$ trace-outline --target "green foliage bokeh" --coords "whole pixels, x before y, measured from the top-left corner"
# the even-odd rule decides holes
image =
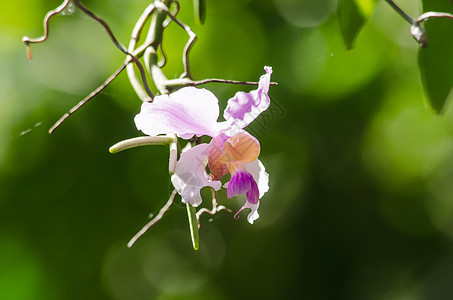
[[[379,3],[355,42],[355,50],[345,50],[335,9],[337,1],[248,0],[222,1],[208,0],[205,25],[195,25],[191,0],[182,0],[180,16],[199,36],[190,57],[194,79],[214,77],[249,81],[259,79],[265,65],[273,66],[272,79],[279,84],[270,88],[273,115],[269,118],[259,118],[249,130],[261,140],[261,158],[270,176],[270,190],[261,201],[260,218],[251,226],[243,214],[238,221],[226,212],[203,217],[200,251],[192,250],[184,206],[177,201],[167,215],[129,250],[125,244],[147,222],[149,213],[156,214],[169,196],[171,185],[167,171],[168,150],[160,146],[132,149],[112,156],[107,149],[116,142],[140,135],[132,121],[141,104],[123,73],[110,86],[49,136],[46,131],[60,116],[109,76],[124,59],[98,25],[77,11],[53,19],[50,38],[45,43],[33,46],[33,61],[27,61],[22,36],[41,36],[43,15],[61,3],[48,0],[0,1],[0,248],[0,299],[383,299],[451,299],[453,274],[453,240],[453,109],[449,107],[440,118],[424,108],[424,95],[417,63],[418,46],[409,33],[409,27],[384,1]],[[85,4],[107,21],[121,42],[127,44],[132,27],[148,2],[143,0],[84,1]],[[176,26],[170,26],[163,37],[168,63],[164,70],[169,78],[177,78],[182,71],[181,53],[188,36]],[[224,108],[227,100],[242,86],[211,84],[206,86],[216,94]],[[418,1],[400,1],[413,16],[421,13]],[[222,203],[237,211],[244,199],[226,200],[223,196]]]

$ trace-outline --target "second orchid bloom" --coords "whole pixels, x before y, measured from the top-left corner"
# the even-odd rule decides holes
[[[258,217],[259,200],[269,189],[268,183],[269,177],[259,159],[260,147],[259,141],[244,130],[255,118],[269,107],[270,103],[268,92],[270,83],[271,67],[265,67],[266,74],[261,76],[258,88],[248,93],[239,92],[229,100],[223,115],[226,121],[218,122],[219,112],[218,100],[211,91],[191,87],[185,87],[171,94],[156,96],[153,103],[143,103],[140,112],[135,118],[136,127],[147,135],[154,136],[161,134],[174,134],[184,139],[190,139],[195,135],[199,137],[205,135],[213,138],[209,144],[199,144],[183,152],[176,164],[175,171],[171,179],[174,186],[181,196],[183,202],[196,207],[202,203],[200,191],[204,186],[209,186],[218,191],[222,186],[220,179],[230,172],[232,178],[226,185],[228,198],[243,194],[246,194],[247,201],[240,210],[236,213],[235,217],[245,208],[251,209],[247,219],[252,224]],[[210,174],[206,170],[207,164]]]

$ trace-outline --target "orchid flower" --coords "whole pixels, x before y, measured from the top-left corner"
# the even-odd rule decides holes
[[[183,152],[177,162],[171,181],[180,195],[184,203],[188,203],[195,207],[201,204],[202,200],[200,193],[201,188],[209,186],[218,191],[222,186],[220,179],[230,172],[232,178],[226,185],[228,198],[243,194],[246,194],[247,201],[235,215],[235,219],[241,211],[247,208],[252,209],[247,218],[251,225],[259,216],[258,212],[259,200],[269,188],[268,183],[269,179],[263,165],[258,159],[260,148],[258,140],[243,129],[253,121],[257,116],[268,108],[270,104],[268,93],[270,83],[271,67],[265,67],[265,74],[261,76],[257,89],[248,93],[239,92],[232,98],[228,100],[228,105],[223,114],[225,121],[218,123],[219,111],[218,99],[209,90],[192,87],[186,87],[168,95],[160,95],[155,97],[152,103],[147,102],[142,104],[141,111],[135,118],[136,127],[147,135],[154,136],[161,134],[175,134],[181,138],[188,139],[205,135],[212,137],[211,142],[197,145]],[[206,173],[206,164],[209,168],[210,174]]]

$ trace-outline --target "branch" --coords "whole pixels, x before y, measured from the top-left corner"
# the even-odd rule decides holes
[[[164,136],[144,136],[140,137],[133,138],[119,142],[109,148],[109,153],[117,153],[127,149],[134,148],[139,146],[156,145],[162,145],[169,146],[176,142],[175,141],[176,137]]]
[[[127,65],[123,63],[108,79],[97,88],[93,91],[76,105],[73,107],[58,120],[49,130],[49,134],[51,134],[70,116],[89,101],[100,92],[109,84],[125,69],[126,66]]]
[[[230,209],[222,205],[218,205],[217,201],[216,200],[216,192],[214,189],[210,189],[212,190],[212,209],[210,210],[206,208],[202,208],[197,212],[196,216],[198,223],[198,228],[202,227],[201,226],[200,218],[202,214],[206,213],[211,215],[215,215],[218,212],[222,210],[225,210],[230,213],[232,212]]]
[[[168,210],[173,202],[177,192],[175,188],[170,196],[168,201],[167,202],[161,209],[158,214],[139,231],[128,243],[127,245],[129,248],[132,247],[135,242],[152,226],[159,221]]]
[[[189,36],[189,41],[187,42],[183,51],[183,58],[184,72],[185,73],[181,74],[180,78],[192,78],[190,70],[189,58],[188,57],[194,43],[196,42],[197,38],[196,34],[191,30],[191,28],[177,18],[175,14],[174,16],[167,7],[162,3],[158,1],[156,3],[156,7],[165,11],[168,16],[181,27],[186,31]]]
[[[182,87],[191,86],[196,86],[205,84],[210,83],[225,83],[229,84],[248,85],[252,85],[256,86],[259,85],[259,82],[239,81],[234,80],[218,79],[216,78],[204,79],[196,81],[186,78],[182,78],[180,79],[175,79],[167,80],[165,83],[165,87],[170,88],[168,89],[174,90]],[[278,85],[278,83],[276,82],[270,82],[270,85]]]
[[[75,4],[78,7],[85,13],[99,23],[105,30],[117,48],[125,54],[129,55],[137,66],[140,72],[141,77],[143,85],[148,95],[153,99],[154,96],[148,84],[145,71],[142,65],[139,60],[122,45],[115,37],[112,31],[104,20],[89,10],[78,0],[72,0]]]
[[[124,69],[132,61],[132,57],[128,56],[125,60],[123,64],[103,83],[97,88],[93,91],[75,106],[67,113],[62,116],[49,130],[49,134],[52,134],[68,117],[74,113],[83,106],[95,96],[99,93],[119,75]],[[136,58],[142,55],[145,48],[140,47],[133,53]],[[145,95],[150,99],[149,96]]]
[[[413,19],[408,15],[395,3],[391,0],[386,0],[387,3],[402,17],[410,24],[412,25],[415,23],[414,19]]]
[[[421,24],[422,23],[425,21],[426,21],[431,18],[442,18],[453,19],[453,14],[441,12],[425,12],[427,13],[423,13],[420,17],[417,18],[416,22]]]
[[[128,48],[128,52],[134,52],[137,43],[140,37],[140,35],[146,22],[155,10],[154,4],[150,4],[144,11],[139,18],[134,27],[132,32],[131,37]],[[127,65],[127,72],[129,80],[138,97],[144,102],[148,102],[153,100],[148,95],[138,80],[133,65]],[[143,49],[143,53],[144,51],[149,45]]]
[[[259,82],[239,81],[233,80],[229,80],[212,78],[210,79],[205,79],[197,81],[195,81],[191,82],[195,85],[200,85],[210,83],[226,83],[230,84],[247,85],[259,85]],[[278,83],[276,82],[270,82],[270,85],[278,85]]]
[[[391,0],[386,0],[387,3],[394,8],[394,10],[398,13],[412,26],[410,31],[412,36],[418,43],[422,48],[426,48],[428,44],[428,37],[425,29],[421,24],[431,18],[442,18],[453,19],[453,15],[449,13],[439,12],[430,12],[424,13],[415,20],[408,15],[395,3]]]
[[[87,8],[78,0],[65,0],[60,6],[53,10],[49,11],[46,15],[44,19],[44,33],[42,37],[36,38],[23,37],[22,41],[26,44],[28,53],[27,57],[31,60],[32,56],[30,45],[32,43],[39,43],[43,42],[48,39],[49,29],[49,22],[51,17],[62,12],[72,1],[75,5],[79,8],[86,14],[93,19],[99,23],[104,28],[116,47],[126,54],[129,55],[137,66],[140,72],[143,84],[148,95],[153,99],[154,96],[149,86],[146,78],[146,74],[143,67],[140,62],[133,54],[128,52],[126,48],[116,39],[113,33],[105,21],[101,18],[92,12]]]
[[[48,39],[49,29],[49,22],[51,18],[52,17],[57,14],[58,14],[62,11],[68,6],[71,1],[72,0],[65,0],[60,6],[55,9],[48,12],[45,17],[43,23],[44,33],[41,37],[37,38],[30,38],[26,36],[23,37],[22,40],[26,45],[27,49],[27,56],[30,61],[32,58],[32,54],[30,44],[33,43],[39,43],[43,42]]]

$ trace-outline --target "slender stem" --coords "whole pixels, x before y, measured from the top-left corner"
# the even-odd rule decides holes
[[[258,82],[238,81],[234,80],[216,79],[218,78],[205,79],[196,81],[186,78],[182,78],[178,79],[171,79],[166,81],[165,84],[165,88],[172,91],[182,87],[191,86],[196,86],[209,83],[225,83],[229,84],[248,85],[252,85],[256,86],[260,84]],[[274,82],[270,82],[270,85],[278,85],[278,83]]]
[[[191,82],[195,85],[200,85],[210,83],[226,83],[230,84],[247,85],[259,85],[259,82],[240,81],[232,80],[219,79],[215,78],[211,78],[209,79],[205,79]],[[270,82],[270,85],[278,85],[278,83],[276,82]]]
[[[97,88],[76,105],[67,113],[62,116],[49,130],[49,134],[52,134],[68,117],[74,113],[104,89],[124,70],[124,68],[130,64],[132,60],[131,56],[128,56],[125,60],[123,64],[103,83]],[[147,47],[138,47],[133,53],[135,57],[141,57],[146,48]],[[145,93],[147,92],[143,91],[143,97],[146,97],[146,99],[153,100]]]
[[[70,116],[74,113],[80,108],[84,105],[96,95],[100,92],[111,82],[123,71],[126,66],[126,64],[122,64],[108,79],[97,88],[93,91],[76,105],[73,107],[58,120],[49,130],[49,134],[51,134]]]
[[[170,2],[170,6],[171,4],[175,4],[175,8],[174,12],[171,13],[175,16],[179,13],[180,7],[180,5],[178,1],[171,0],[173,1]],[[172,21],[172,19],[170,18],[164,21],[166,22],[163,23],[163,27],[166,28]]]
[[[192,78],[190,70],[189,58],[189,54],[197,38],[196,34],[191,30],[191,28],[184,23],[179,20],[176,16],[172,14],[166,6],[161,4],[160,2],[156,2],[156,7],[157,7],[165,11],[170,18],[181,27],[186,31],[189,36],[189,41],[187,42],[183,51],[183,57],[184,73],[179,77],[182,78]]]
[[[408,23],[412,25],[415,23],[414,19],[413,19],[402,10],[394,1],[390,0],[386,0],[387,3],[391,6],[392,6],[395,11],[400,14],[400,16],[404,18]]]
[[[145,24],[151,15],[155,10],[154,4],[150,4],[144,11],[136,23],[132,32],[130,42],[128,48],[128,52],[134,52],[137,43],[140,37],[140,35]],[[138,97],[144,102],[152,101],[152,98],[150,98],[145,90],[140,83],[135,73],[134,66],[129,64],[127,67],[127,72],[129,80]],[[146,48],[143,48],[143,52],[144,52]]]
[[[218,205],[216,198],[217,198],[216,191],[212,188],[211,187],[212,193],[212,209],[210,210],[206,208],[203,208],[199,209],[196,215],[198,224],[198,228],[202,227],[201,226],[200,218],[202,214],[206,213],[211,215],[215,215],[218,212],[222,210],[225,210],[230,213],[232,212],[230,209],[222,205]]]
[[[196,210],[193,206],[188,203],[186,203],[186,205],[188,217],[190,231],[192,243],[194,250],[198,250],[199,248],[199,234],[197,218],[196,214]]]
[[[174,142],[174,138],[173,137],[163,136],[142,136],[144,137],[139,137],[133,138],[116,143],[116,144],[109,148],[109,152],[112,153],[117,153],[127,149],[133,148],[141,146],[154,145],[163,145],[167,146]]]
[[[442,18],[453,19],[453,14],[441,12],[425,12],[427,13],[423,13],[420,17],[418,17],[416,21],[417,23],[421,23],[431,18]]]
[[[28,58],[30,61],[32,58],[32,54],[30,44],[33,43],[39,43],[43,42],[48,38],[49,30],[49,22],[51,18],[52,17],[57,14],[58,14],[66,8],[71,1],[72,0],[65,0],[60,6],[55,9],[48,12],[45,17],[43,23],[44,32],[42,36],[38,38],[30,38],[26,36],[23,37],[22,40],[26,45],[27,46]]]
[[[131,239],[127,245],[129,248],[132,247],[135,242],[152,226],[159,221],[168,210],[173,202],[174,198],[175,197],[177,192],[175,188],[171,194],[168,201],[167,202],[161,209],[157,215],[149,222]]]
[[[162,45],[163,44],[159,45],[159,49],[161,54],[161,59],[157,64],[157,65],[159,68],[163,68],[166,65],[167,61],[166,55]]]
[[[161,94],[165,94],[169,92],[165,87],[164,83],[168,80],[167,78],[159,66],[157,55],[157,50],[162,43],[165,19],[167,16],[168,7],[172,1],[170,0],[156,0],[154,3],[156,7],[156,11],[153,16],[145,43],[145,44],[149,45],[146,49],[144,53],[145,64],[157,88]]]
[[[101,18],[92,12],[87,8],[78,0],[71,0],[78,7],[86,14],[92,18],[100,24],[105,30],[117,48],[125,54],[129,55],[132,59],[132,61],[136,64],[138,69],[139,69],[142,80],[143,85],[148,95],[153,99],[154,96],[148,84],[145,71],[142,65],[138,59],[131,53],[127,50],[125,46],[120,43],[116,38],[107,23]]]
[[[176,168],[176,164],[178,156],[178,140],[176,136],[176,135],[173,134],[171,135],[173,139],[169,146],[169,174],[172,175],[174,174]]]

